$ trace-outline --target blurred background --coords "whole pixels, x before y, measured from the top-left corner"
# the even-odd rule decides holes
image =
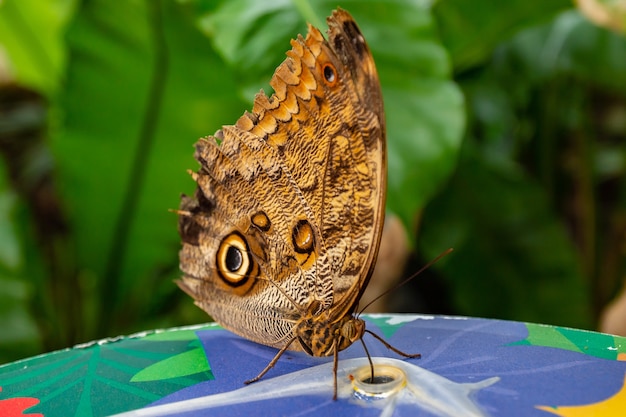
[[[102,0],[0,0],[0,335],[0,363],[108,336],[209,320],[176,285],[179,243],[176,215],[167,210],[178,208],[180,192],[192,193],[194,185],[184,170],[197,168],[192,145],[199,138],[237,120],[261,87],[270,93],[269,80],[295,35],[306,32],[306,21],[326,30],[325,18],[338,5],[352,13],[370,45],[378,66],[385,100],[388,130],[389,166],[388,212],[400,218],[400,236],[407,236],[406,250],[392,237],[380,257],[409,258],[405,268],[389,274],[389,281],[409,276],[449,246],[456,250],[391,296],[383,309],[510,319],[617,332],[626,321],[618,300],[606,325],[606,308],[620,293],[625,270],[626,194],[624,171],[626,144],[626,0],[537,1],[519,0],[364,1],[148,0],[113,2]]]

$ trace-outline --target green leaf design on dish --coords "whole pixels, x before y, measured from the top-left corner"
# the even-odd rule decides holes
[[[192,341],[197,340],[196,332],[200,331],[216,329],[223,329],[218,323],[208,323],[201,326],[193,326],[182,328],[175,328],[164,331],[157,331],[144,337],[143,340],[158,341]]]
[[[363,316],[365,320],[374,324],[379,328],[382,333],[383,334],[379,336],[383,336],[388,339],[392,337],[395,333],[395,332],[401,328],[406,324],[416,320],[419,316],[407,315],[399,319],[397,315],[387,314],[368,314],[367,316]]]
[[[526,345],[550,347],[573,351],[600,358],[612,360],[626,360],[626,338],[612,335],[597,333],[569,328],[527,323],[526,327],[528,331],[528,335],[526,339],[514,343],[511,345]]]
[[[131,378],[131,382],[137,382],[156,381],[186,376],[206,372],[210,372],[210,367],[206,358],[205,353],[201,346],[197,346],[191,350],[184,352],[158,362],[145,368],[137,373]],[[212,373],[209,379],[213,379]]]
[[[14,397],[32,397],[40,399],[40,403],[32,407],[29,412],[43,414],[47,417],[88,416],[103,416],[143,407],[169,394],[212,378],[201,345],[195,334],[198,328],[162,332],[144,337],[125,337],[98,341],[1,366],[3,392]],[[172,369],[166,373],[168,364]],[[157,372],[162,372],[157,379]]]

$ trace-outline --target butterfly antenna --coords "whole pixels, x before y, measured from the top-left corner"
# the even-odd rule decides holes
[[[448,248],[417,271],[404,280],[387,290],[382,293],[369,302],[362,308],[361,308],[357,314],[357,316],[361,315],[365,309],[366,309],[375,302],[386,295],[396,290],[415,278],[425,270],[427,269],[437,262],[442,258],[452,252],[454,248]]]

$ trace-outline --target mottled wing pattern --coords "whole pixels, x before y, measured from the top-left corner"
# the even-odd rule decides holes
[[[380,87],[372,56],[357,26],[347,12],[338,9],[329,19],[329,40],[325,40],[319,30],[311,26],[306,37],[292,40],[292,48],[270,81],[275,93],[269,98],[261,92],[255,98],[252,112],[244,114],[234,126],[225,126],[213,136],[197,142],[195,156],[202,167],[192,175],[198,186],[194,198],[182,197],[179,227],[183,242],[179,260],[184,277],[178,284],[195,299],[196,303],[226,328],[254,341],[281,348],[293,337],[294,326],[303,316],[324,313],[338,319],[351,312],[369,278],[377,254],[384,213],[386,162],[384,120]]]

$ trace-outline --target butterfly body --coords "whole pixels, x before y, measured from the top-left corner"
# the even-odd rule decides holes
[[[337,321],[333,321],[334,318],[324,312],[320,314],[302,318],[297,324],[295,329],[296,339],[302,350],[313,356],[331,356],[348,347],[355,341],[360,339],[363,335],[365,328],[365,324],[362,319],[356,318],[351,315],[343,316]]]
[[[180,266],[183,273],[179,286],[195,299],[196,303],[224,327],[250,340],[280,349],[300,350],[314,356],[334,356],[364,335],[365,323],[353,315],[374,267],[383,226],[386,185],[385,123],[380,85],[372,56],[362,35],[351,16],[343,10],[336,10],[329,19],[328,41],[311,25],[306,38],[298,37],[270,82],[275,92],[270,98],[261,92],[256,96],[252,112],[246,112],[233,126],[225,126],[214,135],[197,141],[195,156],[201,168],[191,174],[198,186],[194,197],[183,196],[180,209],[179,230],[183,243],[180,255]]]

